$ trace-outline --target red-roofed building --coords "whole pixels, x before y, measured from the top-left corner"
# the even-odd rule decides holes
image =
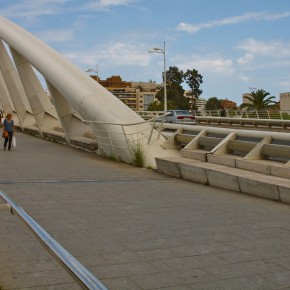
[[[235,109],[237,108],[237,104],[234,102],[227,99],[223,100],[220,101],[221,105],[225,110],[230,109]]]

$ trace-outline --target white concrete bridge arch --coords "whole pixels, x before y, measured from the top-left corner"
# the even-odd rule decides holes
[[[27,31],[7,19],[0,17],[0,103],[4,112],[13,112],[17,122],[22,129],[29,128],[36,128],[41,136],[45,131],[52,131],[58,126],[62,126],[66,140],[69,144],[72,136],[80,136],[94,133],[97,140],[99,153],[117,158],[130,164],[132,160],[134,147],[140,146],[145,155],[145,166],[155,167],[155,156],[174,155],[178,154],[173,150],[164,150],[160,145],[164,141],[163,137],[157,138],[158,133],[138,115],[129,108],[103,87],[47,45]],[[54,105],[50,102],[33,68],[37,70],[44,78],[52,98]],[[11,49],[9,54],[6,48]]]

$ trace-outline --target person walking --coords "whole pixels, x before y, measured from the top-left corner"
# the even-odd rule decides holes
[[[220,117],[226,117],[226,111],[222,106],[220,113]]]
[[[14,130],[14,121],[12,119],[12,114],[10,113],[8,113],[5,120],[4,121],[2,126],[3,130],[3,133],[7,132],[5,137],[4,146],[4,150],[6,150],[7,144],[8,142],[8,150],[10,151],[11,149],[12,141]]]

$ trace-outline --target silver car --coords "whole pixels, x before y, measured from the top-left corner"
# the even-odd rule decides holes
[[[167,113],[169,113],[169,114],[165,116],[165,122],[172,123],[195,123],[195,116],[193,116],[191,112],[187,110],[168,110]]]

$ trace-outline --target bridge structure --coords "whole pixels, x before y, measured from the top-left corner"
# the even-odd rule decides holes
[[[16,122],[23,131],[36,131],[41,137],[63,130],[66,142],[70,145],[73,141],[84,140],[93,144],[92,138],[98,143],[98,153],[128,163],[132,163],[135,148],[142,147],[145,157],[145,165],[155,167],[155,156],[164,154],[164,150],[160,147],[163,137],[157,137],[157,133],[152,126],[129,108],[107,90],[44,43],[31,34],[2,16],[0,22],[0,103],[4,112],[12,112]],[[38,78],[37,72],[43,77],[49,90],[52,101],[51,103]],[[167,150],[166,155],[170,154]],[[174,155],[175,151],[170,153]]]
[[[65,209],[67,222],[54,233],[61,236],[61,232],[72,233],[69,228],[77,231],[75,244],[69,244],[79,257],[90,256],[92,252],[96,254],[95,260],[88,263],[99,269],[93,271],[113,289],[165,289],[172,286],[176,289],[219,285],[229,287],[233,281],[223,281],[216,275],[213,281],[207,278],[207,273],[218,271],[219,263],[228,270],[233,266],[239,274],[239,267],[228,261],[221,263],[233,248],[221,250],[217,244],[208,246],[216,249],[208,262],[205,256],[201,259],[196,256],[212,254],[210,248],[206,251],[193,249],[189,246],[195,239],[194,232],[202,235],[199,246],[209,237],[202,231],[195,232],[190,225],[188,231],[181,225],[188,217],[191,222],[199,218],[192,210],[197,210],[193,205],[174,229],[169,224],[176,219],[186,204],[193,198],[190,194],[192,185],[181,180],[193,181],[196,188],[212,197],[212,193],[216,191],[225,196],[232,191],[253,195],[290,204],[290,139],[289,134],[267,130],[257,131],[257,126],[281,127],[288,130],[288,120],[248,120],[238,125],[247,126],[252,123],[252,130],[235,129],[237,118],[222,118],[210,116],[197,116],[197,121],[208,125],[223,126],[227,123],[230,128],[168,124],[154,120],[145,121],[96,82],[28,32],[1,16],[0,21],[0,105],[5,112],[12,112],[17,126],[24,132],[34,133],[45,138],[58,138],[71,145],[86,143],[101,155],[129,163],[133,162],[134,154],[139,147],[146,157],[143,166],[152,167],[172,177],[162,177],[155,172],[146,173],[143,180],[144,171],[135,178],[125,174],[122,179],[117,178],[119,170],[113,178],[97,178],[91,166],[91,173],[81,168],[74,170],[63,165],[77,166],[68,159],[63,163],[53,159],[59,169],[53,163],[48,164],[64,178],[57,178],[53,172],[51,180],[45,177],[33,178],[37,171],[33,169],[23,173],[23,168],[18,169],[15,158],[10,171],[15,171],[24,178],[16,179],[9,174],[0,182],[5,189],[11,188],[16,199],[27,204],[29,210],[42,219],[43,196],[35,203],[33,199],[38,194],[32,186],[39,183],[54,187],[63,184],[79,185],[77,193],[72,186],[69,192],[65,191],[66,199],[62,201],[63,196],[46,200],[54,209],[49,213],[56,214]],[[97,193],[97,187],[93,186],[93,192],[75,199],[84,184],[89,188],[89,184],[110,183],[123,183],[138,182],[138,176],[142,182],[134,187],[133,193],[142,192],[143,199],[138,201],[143,206],[156,190],[160,193],[155,201],[162,200],[156,209],[161,212],[161,216],[147,209],[145,213],[136,205],[132,196],[122,205],[124,201],[117,198],[118,190],[114,187],[107,211],[102,212],[106,217],[103,221],[100,214],[95,215],[95,206],[107,196]],[[268,256],[263,254],[258,269],[253,285],[269,285],[273,288],[286,285],[271,276],[272,271],[284,277],[289,267],[276,260],[270,268],[266,267]],[[73,227],[74,213],[64,204],[73,197],[73,205],[75,210],[80,210],[78,203],[94,206],[89,211],[95,217],[87,231],[83,231],[88,218],[82,206],[78,227]],[[5,287],[21,289],[21,285],[11,281],[12,268],[18,266],[6,257],[10,268],[8,281],[5,275],[1,277]],[[0,224],[7,234],[3,240],[3,248],[11,243],[13,230],[7,226],[5,217]],[[173,198],[165,210],[162,204],[165,191],[156,189],[161,182]],[[4,195],[0,195],[19,216],[25,217],[18,205]],[[36,73],[43,75],[53,101],[49,101]],[[101,228],[105,225],[105,229],[100,231],[110,239],[99,239],[99,232],[95,227],[98,217],[102,220]],[[77,265],[77,261],[65,253],[69,261],[60,263],[71,272],[72,265]],[[74,285],[64,279],[56,285],[62,289],[73,289]],[[37,157],[33,163],[41,171],[46,161]],[[283,228],[282,235],[286,236],[289,229],[280,219],[275,225]],[[23,184],[31,185],[32,195],[25,199],[26,191],[21,188]],[[290,247],[285,240],[285,250],[274,254],[275,258],[284,256]],[[109,217],[109,211],[117,207],[119,218]],[[142,235],[143,230],[135,219],[136,215],[140,218],[142,227],[151,229]],[[172,204],[179,201],[180,195],[186,202],[176,208]],[[26,281],[25,287],[42,287],[41,283],[36,285]],[[82,241],[86,244],[85,255],[79,249]],[[121,243],[111,243],[110,238],[118,240],[118,232],[121,237]],[[165,222],[155,228],[156,219],[160,218]],[[138,246],[134,248],[135,235],[140,235]],[[197,183],[214,186],[209,191]],[[268,201],[257,199],[257,203],[268,206]],[[101,282],[98,288],[83,287],[85,289],[105,289]],[[204,216],[208,209],[205,205],[199,216]],[[88,245],[81,238],[84,233],[88,236]],[[26,165],[30,164],[23,156],[17,155]],[[49,223],[52,216],[46,213],[45,222]],[[242,279],[249,281],[249,276],[243,271]],[[132,235],[125,224],[136,229]],[[31,266],[30,271],[37,271],[26,259],[25,264]],[[239,232],[237,219],[232,226]],[[234,273],[228,280],[241,278]],[[287,211],[288,206],[279,205],[279,209]],[[101,168],[95,170],[100,173],[106,165],[102,162]],[[220,233],[210,228],[211,233],[216,236]],[[68,171],[68,175],[63,175],[59,168]],[[117,226],[123,222],[123,227],[120,233]],[[168,218],[175,212],[174,218],[168,223]],[[106,225],[113,225],[113,234]],[[113,165],[124,169],[125,164]],[[152,250],[151,256],[142,252]],[[132,220],[125,213],[127,209],[131,215]],[[243,224],[245,230],[254,229]],[[91,229],[97,230],[90,238]],[[185,190],[185,194],[179,191],[179,186]],[[151,215],[152,219],[148,225],[146,221]],[[77,270],[87,271],[81,265]],[[47,238],[40,242],[48,245]],[[222,228],[228,225],[223,219]],[[17,198],[18,191],[22,193],[21,198]],[[169,231],[160,230],[164,225]],[[239,241],[240,249],[246,250]],[[219,208],[224,206],[216,200]],[[28,217],[32,225],[36,222]],[[52,188],[45,188],[46,194]],[[173,238],[176,244],[168,242]],[[233,259],[237,264],[242,260]],[[148,183],[153,183],[155,187],[150,187]],[[61,239],[66,243],[64,234]],[[256,225],[260,229],[265,229],[260,225]],[[88,273],[89,279],[95,279]],[[114,199],[119,201],[114,206]],[[224,239],[217,239],[223,244]],[[145,214],[140,216],[138,210]],[[132,190],[129,186],[125,191]],[[116,274],[110,275],[110,270]],[[176,248],[171,252],[170,247]],[[256,245],[251,253],[255,252]]]
[[[157,131],[155,119],[151,122],[146,121],[140,116],[134,112],[99,84],[33,35],[1,16],[0,21],[0,104],[4,112],[13,112],[16,123],[22,131],[35,132],[42,137],[56,136],[64,139],[67,144],[89,143],[88,147],[96,149],[99,154],[132,164],[138,152],[143,154],[143,166],[156,167],[155,157],[179,156],[179,152],[175,146],[168,146],[168,141],[161,132],[161,125]],[[238,118],[221,118],[196,116],[197,121],[209,124],[213,122],[234,125]],[[239,124],[246,125],[252,122],[255,126],[262,123],[277,126],[281,120],[249,120],[245,121],[240,117]],[[41,74],[44,79],[49,90],[52,102],[46,94],[36,73]],[[283,119],[281,127],[287,128],[289,121]],[[269,140],[273,139],[269,133]]]

